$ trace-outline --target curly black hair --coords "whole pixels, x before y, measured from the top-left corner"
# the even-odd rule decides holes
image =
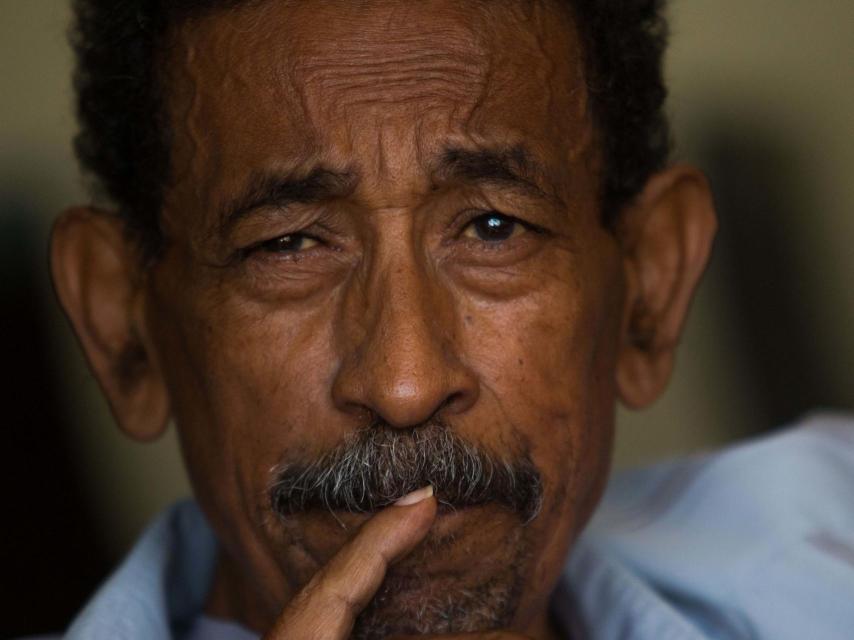
[[[159,221],[164,187],[170,176],[170,136],[160,71],[165,40],[170,29],[183,20],[254,0],[72,0],[76,19],[70,36],[77,59],[75,82],[80,130],[75,140],[76,153],[84,170],[94,179],[95,188],[112,202],[146,256],[155,257],[164,245]],[[638,194],[649,177],[667,163],[670,147],[669,125],[664,110],[666,91],[663,80],[662,60],[667,40],[667,24],[663,14],[664,0],[561,0],[574,14],[582,38],[587,78],[603,164],[601,204],[604,225],[612,228],[621,209]]]

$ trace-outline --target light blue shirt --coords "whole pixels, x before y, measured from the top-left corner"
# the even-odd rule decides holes
[[[594,640],[706,640],[710,639],[769,640],[851,640],[854,636],[854,419],[821,413],[781,433],[714,454],[683,459],[642,470],[616,474],[594,519],[575,547],[552,598],[553,613],[569,636]],[[216,556],[216,540],[194,502],[184,502],[169,509],[149,527],[123,564],[100,589],[63,636],[71,640],[118,640],[179,638],[183,640],[257,640],[257,636],[235,624],[201,615]]]

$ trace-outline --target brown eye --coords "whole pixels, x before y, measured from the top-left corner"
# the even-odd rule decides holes
[[[500,242],[508,240],[524,230],[522,224],[516,219],[497,212],[490,212],[479,216],[471,221],[463,231],[463,235],[469,238],[476,239],[485,242]]]
[[[284,254],[301,252],[311,248],[319,244],[318,241],[303,234],[290,234],[277,237],[261,244],[258,248],[264,252]]]

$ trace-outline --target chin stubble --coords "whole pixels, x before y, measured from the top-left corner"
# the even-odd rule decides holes
[[[355,640],[373,640],[396,636],[449,634],[483,632],[508,628],[516,614],[523,587],[527,580],[526,569],[530,555],[530,547],[523,528],[518,528],[513,539],[507,541],[508,556],[504,564],[468,585],[466,576],[459,576],[459,585],[447,584],[447,579],[438,584],[431,584],[430,580],[417,575],[400,575],[392,569],[374,599],[356,620],[351,636]]]

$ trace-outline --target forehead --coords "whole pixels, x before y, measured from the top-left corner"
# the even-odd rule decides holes
[[[217,190],[239,180],[242,169],[289,170],[318,163],[356,169],[362,176],[412,173],[445,145],[512,145],[523,143],[541,156],[560,164],[586,142],[589,122],[578,39],[569,17],[550,2],[523,1],[397,0],[269,0],[187,22],[174,35],[169,70],[174,163],[197,188]]]

